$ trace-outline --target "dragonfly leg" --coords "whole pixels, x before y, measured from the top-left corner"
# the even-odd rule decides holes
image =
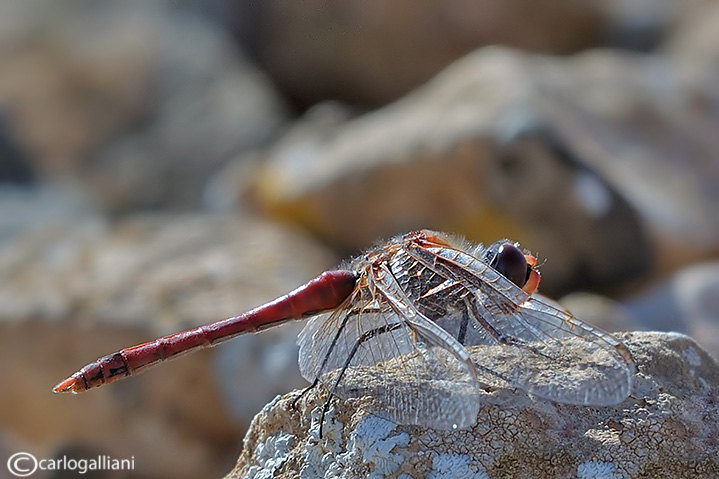
[[[466,337],[469,321],[469,317],[466,310],[464,312],[460,324],[459,330],[456,338],[459,343],[463,345],[465,344]]]
[[[300,391],[300,393],[293,400],[291,404],[291,407],[296,410],[298,401],[317,385],[319,381],[319,378],[315,378],[315,379],[311,384]]]
[[[324,420],[325,416],[329,409],[329,405],[334,395],[331,391],[326,401],[324,402],[320,417],[319,434],[319,438],[322,439],[323,435],[323,430]]]
[[[387,333],[404,326],[408,328],[407,324],[400,322],[389,324],[364,332],[358,339],[349,353],[332,386],[330,389],[328,398],[323,405],[319,430],[319,437],[322,438],[322,433],[325,415],[328,411],[331,400],[341,380],[362,343],[378,335]]]

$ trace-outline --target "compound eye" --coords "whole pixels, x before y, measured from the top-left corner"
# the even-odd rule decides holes
[[[518,286],[522,288],[527,281],[532,268],[528,264],[524,254],[514,245],[510,243],[505,243],[500,245],[490,262],[490,266]]]

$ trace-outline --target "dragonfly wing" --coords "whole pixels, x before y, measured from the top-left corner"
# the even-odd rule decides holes
[[[519,305],[503,296],[484,294],[475,290],[474,295],[466,302],[471,320],[465,346],[478,346],[471,351],[490,348],[482,353],[482,364],[478,365],[479,373],[486,372],[499,378],[511,385],[548,399],[571,404],[594,405],[614,405],[620,403],[630,394],[636,369],[629,351],[617,340],[607,333],[579,321],[569,313],[545,303],[532,296]]]
[[[615,338],[578,320],[568,313],[529,295],[507,279],[469,253],[449,248],[429,248],[408,252],[414,258],[462,290],[454,296],[463,298],[463,304],[447,310],[451,313],[435,320],[437,324],[457,338],[474,353],[481,353],[482,360],[475,365],[481,379],[493,384],[517,387],[542,397],[564,403],[591,405],[614,405],[620,403],[630,394],[636,369],[629,351]]]
[[[365,297],[365,292],[360,289],[348,300],[345,307],[341,307],[333,313],[321,315],[311,319],[298,337],[300,372],[305,379],[312,382],[319,378],[324,383],[322,375],[335,369],[343,368],[349,357],[351,366],[371,366],[381,362],[413,351],[413,346],[409,344],[411,338],[406,337],[389,330],[383,335],[394,340],[380,341],[375,347],[369,348],[365,345],[360,352],[358,344],[359,339],[365,337],[367,342],[375,331],[399,328],[400,318],[393,314],[386,305]]]
[[[504,356],[505,364],[513,364],[510,383],[539,396],[565,403],[604,406],[615,405],[625,400],[631,392],[636,371],[635,365],[630,353],[623,344],[609,334],[579,321],[569,313],[543,302],[532,296],[513,315],[513,321],[523,326],[513,328],[514,339],[502,348],[505,354],[492,357],[495,366],[498,370],[503,363],[500,357]],[[516,342],[516,347],[512,347],[512,342]],[[482,308],[477,309],[478,315]]]
[[[446,346],[445,339],[433,334],[432,327],[426,328],[394,309],[392,304],[397,300],[374,284],[359,294],[373,299],[351,302],[354,306],[361,303],[361,308],[339,311],[324,319],[314,319],[300,336],[300,365],[303,376],[309,380],[318,379],[340,397],[351,398],[370,396],[374,399],[372,413],[397,423],[421,425],[438,429],[465,428],[475,424],[479,408],[478,385],[470,364]]]

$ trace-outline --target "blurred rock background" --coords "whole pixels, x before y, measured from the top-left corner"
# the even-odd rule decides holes
[[[57,455],[135,457],[135,472],[107,477],[158,478],[219,477],[234,465],[248,421],[272,396],[305,385],[297,370],[294,340],[302,324],[289,325],[174,361],[136,378],[74,397],[50,393],[55,383],[96,357],[161,335],[234,315],[286,292],[379,239],[417,228],[444,229],[483,243],[509,236],[544,259],[542,293],[561,299],[583,320],[612,330],[657,329],[688,332],[717,357],[719,348],[719,5],[715,1],[452,1],[232,2],[228,0],[141,1],[77,0],[6,0],[0,4],[0,384],[0,461],[20,450],[48,459]]]

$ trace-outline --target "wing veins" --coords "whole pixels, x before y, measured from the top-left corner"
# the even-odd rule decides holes
[[[391,271],[387,265],[383,263],[382,268],[384,274],[379,279],[383,282],[378,284],[378,289],[399,316],[406,318],[411,328],[413,327],[434,340],[439,344],[445,344],[458,360],[465,362],[469,365],[471,370],[474,368],[471,358],[465,348],[452,336],[433,321],[428,318],[414,307],[413,303],[404,292]],[[408,312],[412,319],[408,317]]]
[[[464,266],[458,262],[426,250],[427,254],[431,255],[434,260],[431,265],[426,258],[417,253],[421,249],[408,249],[408,253],[417,261],[426,266],[431,268],[443,277],[460,282],[465,289],[470,290],[474,287],[484,293],[483,300],[492,304],[499,311],[495,312],[487,308],[483,308],[488,314],[493,315],[500,313],[508,317],[505,321],[512,321],[521,326],[534,337],[536,341],[549,346],[550,342],[555,347],[561,347],[556,339],[527,321],[521,316],[522,305],[502,292],[511,291],[514,287],[516,296],[520,297],[525,296],[523,304],[531,298],[522,290],[499,275],[499,279],[507,283],[503,289],[496,289],[489,286],[491,283],[479,276],[480,272],[475,268]],[[500,344],[510,344],[527,347],[525,341],[513,334],[501,332],[494,326],[489,324],[486,320],[481,320],[480,324]],[[463,254],[482,264],[486,269],[490,267],[467,253],[456,250],[450,250],[458,255]],[[552,325],[556,324],[531,315],[535,320]],[[500,302],[499,298],[495,298],[490,292],[500,294],[504,301]],[[471,314],[477,319],[476,310]],[[573,326],[578,321],[574,318]],[[477,294],[471,294],[476,298]],[[441,272],[439,266],[443,267]]]

